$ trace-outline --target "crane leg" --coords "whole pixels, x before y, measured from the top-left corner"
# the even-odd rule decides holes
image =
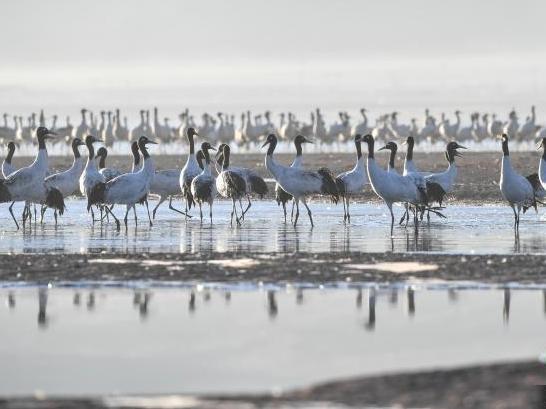
[[[284,223],[286,223],[287,214],[286,209],[286,202],[282,202],[283,211],[284,215]]]
[[[57,226],[58,220],[57,214],[57,210],[55,208],[54,212],[55,226]]]
[[[154,208],[152,212],[153,219],[155,220],[157,210],[159,207],[166,199],[165,197],[161,196],[159,201],[157,205]]]
[[[242,214],[242,216],[241,216],[244,220],[244,212],[242,203],[241,199],[238,200],[239,204],[240,210]]]
[[[203,219],[202,210],[202,206],[200,200],[198,204],[199,204],[200,220],[202,224]]]
[[[391,227],[390,229],[391,233],[391,237],[393,236],[394,218],[394,216],[392,208],[392,203],[387,203],[387,205],[389,209],[391,216]],[[408,217],[409,219],[409,215],[408,213]]]
[[[299,201],[298,199],[294,199],[296,208],[296,212],[295,217],[293,222],[294,228],[297,224],[297,223],[299,216]],[[293,205],[294,207],[294,202]]]
[[[46,212],[47,206],[43,205],[42,205],[40,210],[41,216],[40,220],[40,224],[43,224],[45,212]]]
[[[149,221],[149,226],[152,227],[153,225],[152,220],[150,216],[148,201],[146,198],[145,203],[146,208]]]
[[[246,213],[250,208],[252,204],[250,198],[250,196],[247,196],[248,204],[242,215],[243,220],[244,218],[244,216]]]
[[[347,220],[349,224],[350,222],[350,213],[349,209],[350,199],[351,198],[347,197],[346,200],[347,216]]]
[[[314,227],[313,219],[312,217],[312,213],[307,204],[305,199],[302,199],[302,203],[303,203],[307,210],[310,221],[312,227]]]
[[[178,213],[185,215],[187,218],[191,218],[192,216],[184,212],[173,207],[172,203],[173,197],[174,196],[170,196],[169,199],[169,209],[170,209]]]
[[[211,226],[213,222],[212,221],[212,202],[210,202],[209,205],[209,214],[210,220]]]
[[[347,218],[346,203],[346,199],[344,195],[342,198],[343,204],[344,218],[343,216],[344,223],[346,222]]]
[[[15,202],[12,202],[10,206],[9,207],[9,211],[14,222],[15,222],[18,231],[19,229],[19,225],[13,213],[13,206]]]
[[[128,214],[130,210],[131,206],[127,205],[126,208],[126,210],[124,218],[124,223],[127,231],[128,227]]]
[[[232,199],[232,208],[230,218],[230,226],[233,227],[233,219],[235,208],[235,201],[236,200]]]
[[[518,228],[518,214],[517,214],[515,206],[512,206],[512,209],[514,213],[514,229],[517,230]]]
[[[402,225],[407,216],[408,217],[409,217],[408,210],[408,204],[406,203],[404,204],[405,208],[405,213],[404,211],[403,215],[400,220],[399,225]]]
[[[112,211],[108,206],[105,206],[104,209],[112,216],[116,223],[117,232],[118,231],[120,231],[120,223],[119,221]]]
[[[294,213],[295,199],[293,199],[292,202],[291,217],[291,221],[293,221]]]

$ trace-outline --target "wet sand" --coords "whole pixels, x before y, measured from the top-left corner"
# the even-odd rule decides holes
[[[464,158],[457,158],[459,173],[456,187],[451,196],[457,201],[482,203],[501,202],[501,198],[498,183],[500,172],[500,164],[502,155],[499,147],[499,152],[480,152],[462,151]],[[353,153],[326,153],[324,154],[305,154],[305,163],[307,168],[316,168],[327,165],[335,174],[353,168],[355,157]],[[423,153],[415,152],[414,157],[414,163],[422,170],[437,172],[445,169],[447,165],[443,152]],[[540,156],[535,152],[513,152],[511,156],[514,167],[524,175],[537,172]],[[264,152],[247,154],[234,154],[232,160],[234,166],[254,167],[263,177],[270,177],[264,166]],[[186,155],[160,155],[154,157],[158,169],[181,168],[185,163]],[[130,156],[108,156],[107,165],[127,171],[130,167],[131,161]],[[51,167],[54,171],[66,169],[72,163],[72,157],[50,157]],[[293,158],[294,154],[279,154],[275,157],[282,163],[290,164]],[[388,157],[387,153],[379,152],[375,159],[386,167]],[[376,196],[367,188],[360,200],[377,200]],[[31,158],[20,158],[14,157],[14,164],[18,167],[29,163]],[[401,168],[404,160],[404,153],[398,155],[397,162],[397,168]]]
[[[162,396],[106,397],[62,399],[52,397],[0,399],[0,408],[78,408],[87,409],[120,407],[145,408],[159,407],[204,409],[209,408],[296,408],[389,407],[396,408],[419,407],[453,409],[470,409],[493,408],[499,409],[518,408],[543,408],[546,400],[546,387],[540,385],[546,384],[546,370],[543,364],[532,362],[516,362],[510,363],[460,368],[451,370],[408,373],[341,380],[277,394],[229,396],[209,396],[197,397],[176,395]]]
[[[308,283],[317,284],[347,282],[370,282],[387,283],[417,280],[469,281],[498,284],[515,282],[525,284],[546,284],[546,256],[534,255],[454,255],[415,253],[314,253],[268,254],[237,252],[239,253],[159,253],[139,255],[132,254],[126,255],[122,254],[0,255],[0,281],[46,284],[62,281],[117,281],[140,280],[235,283],[239,282],[264,283]]]

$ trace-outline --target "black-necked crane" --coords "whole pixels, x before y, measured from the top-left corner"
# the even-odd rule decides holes
[[[500,184],[499,184],[502,196],[508,202],[514,213],[514,227],[516,234],[519,230],[520,215],[522,208],[524,213],[531,207],[537,210],[536,190],[541,188],[539,176],[535,174],[525,177],[516,172],[512,166],[509,154],[508,141],[508,137],[506,133],[501,136],[503,156],[501,166]]]
[[[301,135],[297,135],[294,139],[294,145],[296,149],[296,156],[290,166],[294,168],[301,168],[303,165],[303,152],[302,145],[305,143],[313,143],[313,142]],[[286,222],[286,204],[294,199],[293,198],[292,195],[283,190],[277,182],[275,188],[275,195],[276,201],[278,205],[282,205],[283,209],[285,224]],[[291,219],[293,218],[293,214],[294,206],[295,202],[292,202],[292,212]]]
[[[11,173],[15,172],[16,170],[15,166],[12,163],[13,156],[15,152],[16,148],[16,144],[14,142],[10,141],[7,146],[7,150],[8,150],[7,154],[2,164],[2,175],[4,179],[8,177]]]
[[[220,168],[218,170],[219,174],[223,170],[229,170],[236,173],[245,180],[246,188],[246,196],[249,203],[244,211],[241,204],[242,217],[243,220],[246,213],[251,208],[251,195],[255,194],[261,198],[268,193],[268,188],[266,183],[262,177],[254,170],[249,168],[231,166],[230,157],[230,147],[226,144],[221,144],[218,149],[217,162]]]
[[[209,150],[216,150],[207,142],[203,142],[201,147],[205,160],[203,168],[199,174],[192,179],[190,186],[192,200],[195,200],[199,206],[200,216],[201,223],[203,219],[202,208],[203,203],[209,203],[209,211],[210,221],[212,225],[212,206],[217,193],[216,180],[211,171],[211,163]],[[196,163],[199,168],[197,160]]]
[[[388,208],[391,215],[391,237],[393,233],[394,221],[394,215],[392,210],[392,206],[394,202],[409,203],[415,205],[426,205],[427,201],[426,188],[422,177],[401,176],[396,172],[390,172],[382,168],[375,162],[374,153],[374,138],[369,134],[362,139],[368,146],[367,170],[370,183],[375,193],[384,201]],[[417,224],[416,216],[414,219]]]
[[[155,142],[150,140],[145,136],[141,136],[138,141],[138,147],[144,158],[144,163],[141,169],[134,173],[125,173],[107,182],[99,182],[93,187],[88,195],[88,210],[93,204],[115,205],[113,204],[126,205],[126,210],[124,222],[127,229],[128,224],[128,214],[130,209],[135,207],[136,203],[143,203],[146,199],[149,191],[149,187],[155,171],[154,161],[149,154],[146,145],[151,144],[155,144]],[[103,207],[115,220],[117,229],[120,230],[120,223],[108,206]],[[153,222],[149,219],[150,227]]]
[[[104,178],[106,182],[107,182],[122,174],[120,170],[113,168],[106,167],[106,159],[108,155],[108,150],[104,147],[100,147],[97,152],[96,156],[98,157],[99,161],[98,168],[99,172]]]
[[[351,196],[361,193],[365,185],[369,183],[367,172],[361,150],[362,135],[358,134],[354,137],[355,146],[357,155],[355,164],[352,169],[342,173],[336,177],[336,184],[340,195],[343,201],[344,211],[344,221],[350,222],[350,218],[349,205]]]
[[[230,168],[230,151],[229,146],[224,145],[221,160],[222,167],[216,180],[216,186],[219,194],[224,198],[231,199],[232,203],[232,208],[230,220],[230,224],[233,225],[233,216],[239,226],[243,217],[244,213],[241,206],[241,218],[237,214],[235,203],[238,201],[241,203],[241,199],[246,195],[250,188],[247,185],[245,177],[239,172]]]
[[[191,182],[201,171],[196,159],[195,154],[194,136],[199,136],[193,127],[188,127],[186,133],[189,145],[189,153],[185,165],[180,174],[179,184],[185,203],[185,214],[187,214],[189,209],[195,204],[191,190]]]
[[[45,180],[46,186],[55,188],[60,191],[64,198],[68,197],[79,191],[79,181],[85,166],[85,161],[82,157],[79,151],[79,147],[85,144],[78,138],[74,138],[71,145],[73,153],[73,162],[70,168],[64,171],[48,176]],[[47,207],[43,206],[41,213],[42,218]],[[55,211],[55,219],[56,217],[56,209]]]
[[[299,216],[299,202],[301,200],[307,210],[311,225],[314,226],[311,211],[307,204],[307,197],[314,194],[320,194],[329,196],[335,204],[339,199],[339,193],[336,184],[335,177],[328,168],[322,168],[317,171],[312,171],[289,167],[278,164],[273,157],[274,152],[277,144],[277,138],[274,134],[270,134],[262,147],[269,145],[265,160],[265,166],[282,188],[284,190],[293,196],[296,204],[296,213],[294,221],[296,227]]]
[[[61,193],[58,189],[46,186],[45,179],[48,169],[48,157],[46,145],[46,140],[57,135],[44,127],[38,127],[36,133],[38,141],[38,152],[33,163],[28,166],[19,169],[12,173],[4,180],[0,181],[0,202],[4,202],[25,201],[25,207],[26,211],[23,212],[23,223],[27,215],[30,216],[29,203],[43,204],[55,209],[62,215],[64,212],[65,206],[63,197]],[[10,206],[10,212],[14,220],[15,219]]]
[[[102,142],[101,140],[92,135],[86,135],[85,141],[88,151],[88,156],[86,165],[80,177],[79,181],[80,191],[82,195],[88,197],[93,187],[99,183],[104,183],[105,181],[104,177],[98,170],[95,156],[94,143],[98,142]],[[91,211],[93,224],[96,220],[92,208],[88,208],[88,212]],[[101,214],[102,212],[102,206],[101,208]]]

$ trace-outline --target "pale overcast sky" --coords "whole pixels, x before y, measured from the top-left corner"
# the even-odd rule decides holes
[[[0,105],[10,112],[26,112],[43,108],[76,116],[81,105],[100,110],[105,105],[119,106],[134,117],[142,106],[159,105],[165,114],[173,117],[186,105],[198,112],[223,109],[232,112],[250,109],[291,110],[305,116],[317,105],[334,116],[338,109],[358,110],[362,105],[379,112],[397,109],[406,117],[420,115],[425,106],[448,112],[458,109],[506,112],[514,106],[525,113],[533,103],[546,117],[546,47],[544,21],[546,1],[459,0],[455,1],[427,0],[274,0],[1,0],[0,5],[1,24]]]
[[[113,62],[161,60],[215,59],[278,60],[297,63],[315,59],[384,57],[388,58],[432,56],[440,54],[450,56],[499,54],[544,53],[546,49],[544,22],[546,1],[463,0],[455,1],[419,0],[364,1],[292,0],[195,0],[191,1],[173,0],[3,0],[0,6],[2,18],[1,30],[3,64],[26,64],[30,62]]]

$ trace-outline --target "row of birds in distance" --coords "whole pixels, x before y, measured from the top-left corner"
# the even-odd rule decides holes
[[[151,119],[149,110],[140,110],[140,122],[134,127],[130,128],[127,122],[127,116],[122,118],[119,109],[103,111],[96,115],[86,109],[81,109],[81,119],[79,125],[72,125],[68,116],[64,126],[59,126],[57,114],[48,119],[42,110],[39,115],[33,113],[28,116],[25,124],[22,116],[13,116],[3,113],[3,124],[0,128],[0,143],[4,145],[7,141],[28,142],[37,142],[36,131],[39,126],[46,127],[60,136],[59,140],[68,142],[73,138],[84,140],[86,135],[90,134],[101,138],[107,147],[111,147],[115,141],[132,141],[143,135],[162,143],[172,142],[184,138],[187,130],[192,127],[204,138],[212,143],[234,143],[240,146],[250,143],[263,142],[268,135],[273,133],[283,140],[292,140],[298,135],[315,138],[319,142],[328,144],[348,141],[356,134],[371,134],[377,141],[402,140],[412,135],[417,143],[426,140],[431,142],[442,141],[446,143],[453,140],[463,143],[470,141],[478,142],[505,134],[511,139],[522,141],[546,137],[546,128],[537,124],[535,107],[531,106],[531,111],[524,121],[520,120],[515,110],[511,111],[505,120],[497,119],[495,114],[473,112],[469,114],[470,122],[463,125],[461,112],[457,110],[451,120],[443,112],[438,119],[427,109],[421,122],[414,117],[409,124],[399,122],[397,112],[379,115],[373,123],[369,120],[367,110],[363,108],[360,111],[360,119],[353,121],[348,112],[339,112],[337,120],[328,124],[320,109],[316,109],[310,113],[309,121],[300,120],[291,112],[279,114],[279,122],[274,122],[270,111],[254,115],[249,111],[241,113],[239,125],[235,124],[235,116],[222,113],[212,114],[204,113],[199,124],[187,108],[179,116],[179,124],[173,127],[167,118],[160,119],[158,108],[154,108]]]
[[[136,204],[146,206],[150,227],[153,223],[148,206],[148,195],[158,196],[159,200],[152,212],[154,218],[159,205],[169,199],[169,208],[187,218],[193,217],[190,213],[192,207],[198,207],[200,219],[203,223],[203,205],[208,204],[210,223],[214,222],[212,208],[217,196],[231,200],[231,224],[241,225],[256,196],[262,197],[268,193],[268,185],[255,169],[232,166],[229,144],[222,143],[217,149],[208,141],[202,142],[198,152],[195,148],[195,138],[200,136],[192,126],[186,130],[189,152],[183,169],[156,170],[154,161],[148,150],[148,145],[157,143],[144,134],[131,144],[133,160],[131,171],[126,173],[106,166],[107,149],[102,145],[96,152],[96,143],[103,141],[92,135],[72,139],[73,162],[71,168],[50,175],[46,141],[57,136],[55,132],[41,126],[37,130],[38,151],[34,160],[29,166],[16,169],[11,165],[16,146],[12,141],[8,145],[8,154],[1,165],[4,180],[0,180],[0,203],[10,203],[9,211],[18,229],[20,227],[12,210],[15,202],[25,202],[21,222],[32,224],[31,205],[34,205],[34,222],[37,223],[36,205],[41,206],[41,223],[48,208],[53,209],[56,224],[58,214],[63,215],[65,208],[65,198],[80,193],[87,198],[87,209],[94,223],[114,220],[119,231],[121,223],[114,213],[114,205],[125,206],[124,224],[127,228],[130,209],[137,224]],[[391,236],[395,220],[392,207],[394,203],[404,203],[405,211],[399,223],[407,225],[411,215],[416,228],[426,213],[428,219],[432,213],[445,218],[442,212],[444,199],[453,189],[457,175],[456,158],[465,147],[454,141],[447,143],[445,153],[447,167],[445,171],[433,173],[421,170],[413,160],[414,136],[406,137],[407,148],[402,175],[394,168],[398,145],[392,141],[377,149],[391,151],[387,169],[375,163],[375,138],[370,134],[353,136],[356,157],[353,169],[336,176],[326,167],[315,170],[306,169],[303,165],[303,145],[312,141],[301,134],[294,138],[296,156],[290,167],[277,162],[274,155],[279,138],[274,134],[269,134],[261,148],[267,147],[265,166],[276,182],[275,195],[278,204],[282,205],[285,222],[287,218],[287,204],[292,203],[291,221],[296,227],[300,213],[300,202],[305,207],[311,226],[315,224],[307,199],[317,195],[326,197],[337,203],[342,200],[345,222],[350,222],[350,203],[352,197],[359,194],[369,185],[388,207],[391,218]],[[511,166],[508,144],[509,137],[504,133],[501,138],[503,155],[500,182],[501,193],[513,210],[515,232],[519,229],[520,214],[531,207],[537,210],[537,205],[546,194],[546,137],[539,143],[544,150],[537,173],[524,177]],[[173,198],[181,194],[184,202],[184,210],[177,209],[172,205]],[[78,148],[86,145],[88,156],[83,158]],[[362,144],[367,146],[367,159],[362,153]]]

